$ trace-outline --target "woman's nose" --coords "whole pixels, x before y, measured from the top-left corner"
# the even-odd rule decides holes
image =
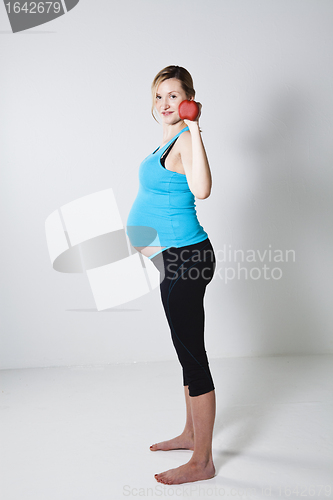
[[[169,103],[167,99],[163,99],[165,100],[162,100],[162,105],[163,109],[167,109],[169,107]]]

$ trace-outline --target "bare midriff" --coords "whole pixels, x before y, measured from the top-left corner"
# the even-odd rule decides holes
[[[144,256],[148,257],[165,248],[167,247],[155,246],[147,247],[149,246],[145,247],[134,247],[137,251],[143,254]]]

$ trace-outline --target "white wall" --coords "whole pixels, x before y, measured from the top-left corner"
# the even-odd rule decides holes
[[[150,83],[157,72],[169,63],[185,66],[193,75],[198,100],[203,104],[201,126],[213,176],[213,192],[207,200],[197,200],[198,216],[218,255],[216,274],[206,293],[206,347],[209,357],[332,352],[332,230],[329,221],[332,199],[332,0],[163,0],[82,1],[69,13],[50,23],[12,35],[4,7],[0,7],[1,127],[1,223],[2,233],[1,368],[9,368],[176,359],[158,289],[121,307],[97,313],[86,276],[58,273],[51,268],[43,225],[48,215],[65,203],[112,186],[124,224],[138,189],[138,167],[142,159],[161,143],[161,128],[150,116]],[[282,279],[235,279],[225,282],[225,267],[237,268],[236,262],[222,262],[222,249],[295,251],[295,262],[243,262],[242,267],[281,267]]]

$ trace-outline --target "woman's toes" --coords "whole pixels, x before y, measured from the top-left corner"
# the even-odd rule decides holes
[[[155,474],[154,476],[157,481],[160,482],[164,483],[163,473],[158,473],[160,474]]]

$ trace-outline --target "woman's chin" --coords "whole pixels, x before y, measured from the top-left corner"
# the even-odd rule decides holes
[[[175,116],[175,114],[173,114],[171,115],[166,116],[162,115],[161,118],[162,122],[171,125],[176,124],[181,120],[179,116]]]

